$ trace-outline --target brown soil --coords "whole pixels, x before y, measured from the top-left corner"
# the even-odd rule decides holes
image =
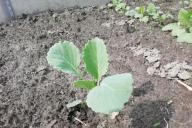
[[[74,119],[76,117],[88,125],[87,127],[93,128],[164,128],[168,124],[172,128],[192,128],[192,93],[181,86],[174,80],[169,80],[155,76],[149,76],[146,71],[148,63],[141,57],[134,57],[129,47],[133,46],[142,45],[143,47],[156,48],[161,51],[161,63],[165,64],[176,60],[185,61],[192,65],[192,45],[183,43],[179,44],[169,33],[162,32],[158,23],[152,22],[150,24],[134,23],[135,31],[130,31],[130,26],[127,24],[120,26],[113,24],[108,27],[102,26],[101,23],[112,22],[118,22],[123,20],[127,20],[127,17],[116,13],[112,10],[106,9],[89,8],[81,9],[68,9],[61,13],[55,18],[52,16],[52,12],[43,13],[38,15],[28,16],[24,16],[8,24],[4,24],[0,26],[0,128],[77,128],[86,127]],[[135,80],[133,97],[130,101],[120,113],[115,120],[112,120],[105,115],[94,113],[90,108],[79,106],[73,108],[67,109],[66,104],[71,102],[76,99],[85,97],[87,92],[75,88],[70,85],[75,78],[53,69],[47,63],[46,58],[46,54],[51,46],[60,40],[66,40],[73,41],[81,50],[85,43],[85,41],[95,37],[99,37],[105,40],[110,56],[110,65],[109,74],[113,74],[127,72],[132,72]],[[169,6],[174,7],[178,2],[166,3],[161,4],[166,7]],[[172,104],[167,103],[172,100]]]

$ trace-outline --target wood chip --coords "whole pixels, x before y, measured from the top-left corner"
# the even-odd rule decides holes
[[[190,91],[192,91],[192,87],[191,87],[180,80],[176,80],[178,83],[182,85]]]
[[[52,127],[57,121],[58,120],[54,120],[50,122],[46,127],[47,128],[52,128]]]

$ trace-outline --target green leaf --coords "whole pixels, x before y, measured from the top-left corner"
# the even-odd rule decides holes
[[[168,17],[168,16],[164,14],[159,16],[159,20],[160,22],[164,22]]]
[[[192,33],[192,27],[190,27],[189,30],[190,33]]]
[[[181,9],[179,12],[178,19],[180,23],[181,26],[188,28],[192,27],[192,11],[188,11],[184,9]]]
[[[124,11],[129,11],[130,10],[130,6],[126,6],[126,10]]]
[[[177,36],[181,35],[181,34],[186,32],[185,29],[184,29],[179,26],[175,26],[177,27],[173,28],[172,33],[171,32],[172,36]]]
[[[122,0],[112,0],[112,2],[115,6],[116,5],[120,3],[122,3]]]
[[[176,23],[171,23],[167,25],[162,28],[162,31],[168,31],[172,30],[176,27],[178,27],[178,24]]]
[[[137,11],[139,14],[143,14],[144,16],[145,10],[145,6],[140,6]]]
[[[79,80],[79,81],[74,82],[74,86],[78,88],[86,89],[89,90],[95,87],[96,87],[96,82],[94,81],[83,80]]]
[[[131,74],[129,73],[125,73],[123,74],[119,74],[107,77],[101,82],[100,86],[97,86],[90,91],[87,97],[87,101],[86,99],[87,105],[91,108],[96,112],[98,112],[106,114],[110,114],[113,112],[117,112],[121,110],[124,106],[125,103],[128,102],[129,98],[130,97],[133,90],[133,85],[132,87],[133,81],[133,79]]]
[[[153,17],[151,17],[155,20],[159,18],[160,17],[159,13],[154,13]]]
[[[80,55],[79,50],[73,43],[68,41],[63,41],[65,42],[60,42],[53,45],[55,46],[52,46],[47,54],[47,59],[48,63],[56,69],[64,72],[67,73],[74,75],[79,76],[80,72],[79,73],[78,67],[80,63]]]
[[[135,10],[133,9],[128,11],[124,14],[127,16],[132,17],[136,14],[139,13]]]
[[[181,42],[192,43],[192,33],[188,33],[187,32],[180,34],[177,39],[177,42]]]
[[[145,17],[140,18],[140,21],[146,23],[149,21],[149,17],[147,16],[143,16]]]
[[[148,14],[148,15],[152,16],[157,13],[157,11],[156,7],[153,3],[149,3],[147,7],[147,10],[146,10]]]
[[[108,56],[107,52],[106,47],[103,40],[98,38],[94,38],[94,39],[88,41],[86,45],[85,46],[84,50],[83,57],[86,67],[87,70],[95,79],[100,80],[102,76],[103,75],[107,72],[108,68]]]

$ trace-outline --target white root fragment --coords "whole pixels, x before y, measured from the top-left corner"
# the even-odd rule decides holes
[[[190,91],[192,91],[192,87],[191,87],[180,80],[176,80],[178,83],[182,85]]]
[[[115,112],[111,113],[111,116],[110,117],[112,120],[116,118],[117,115],[119,115],[119,112]]]
[[[83,125],[87,127],[88,125],[76,117],[74,119],[79,122]]]
[[[78,100],[80,99],[76,100],[72,102],[67,104],[66,107],[69,108],[74,107],[82,103],[82,100]]]

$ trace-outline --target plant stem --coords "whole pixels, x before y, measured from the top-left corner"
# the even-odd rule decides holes
[[[99,86],[99,81],[101,80],[97,80],[97,86]]]
[[[79,70],[77,68],[76,73],[77,71],[77,76],[82,80],[83,80],[83,76]]]

